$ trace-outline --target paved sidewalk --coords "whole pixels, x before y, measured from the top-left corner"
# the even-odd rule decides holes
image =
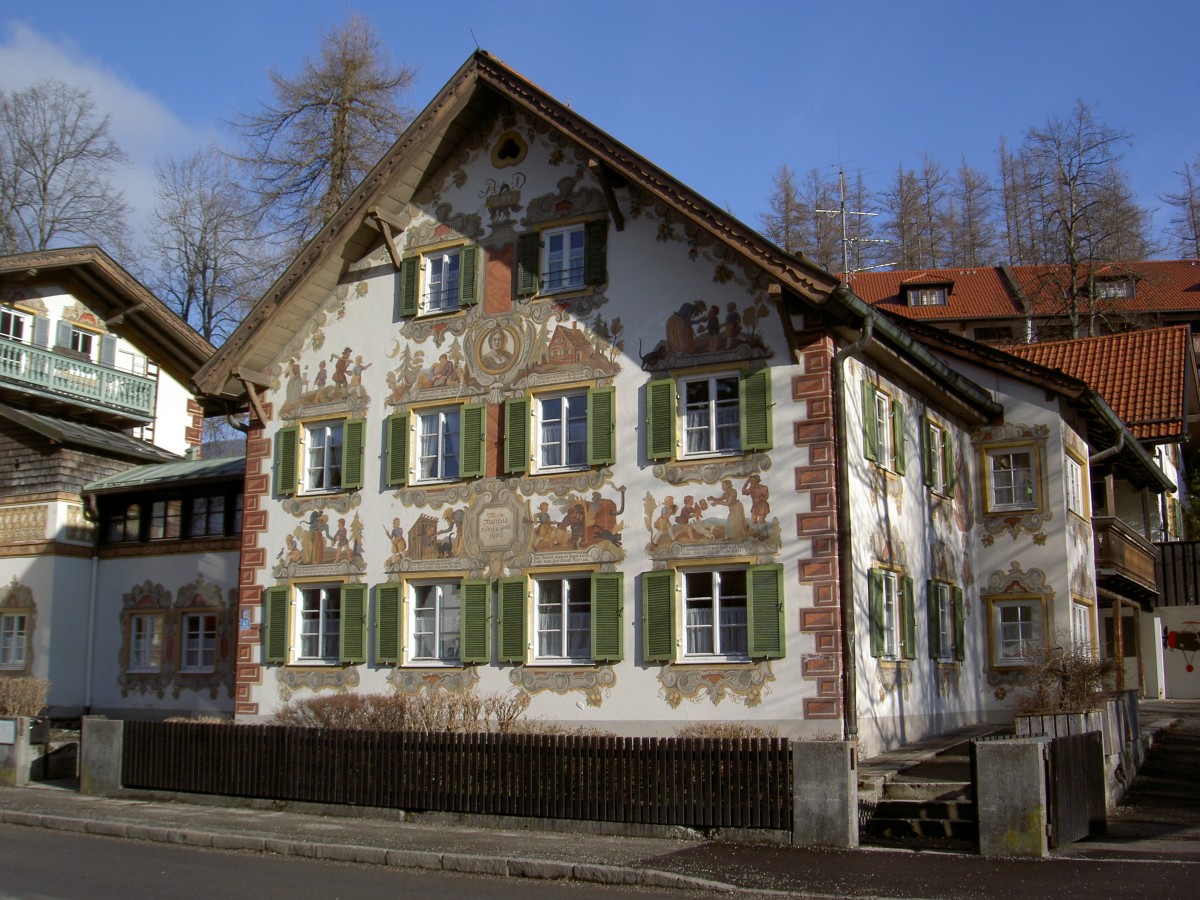
[[[1080,897],[1192,897],[1200,877],[1200,702],[1165,705],[1160,721],[1182,720],[1162,737],[1104,840],[1080,842],[1066,854],[1047,860],[991,860],[967,854],[866,849],[845,851],[709,842],[681,832],[679,838],[622,837],[419,822],[320,815],[279,808],[226,807],[215,797],[205,804],[133,799],[106,799],[82,796],[67,787],[47,785],[0,789],[0,824],[41,827],[226,850],[265,852],[351,862],[522,877],[558,879],[763,896],[878,897]]]

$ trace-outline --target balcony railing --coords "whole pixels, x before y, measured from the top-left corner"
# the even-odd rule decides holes
[[[119,412],[141,419],[153,419],[157,383],[152,379],[123,372],[0,337],[0,380],[30,388],[42,394]]]
[[[1158,581],[1160,596],[1157,606],[1200,606],[1200,540],[1160,542],[1156,544],[1159,556]]]
[[[1115,580],[1119,583],[1113,587],[1122,592],[1121,583],[1139,598],[1149,599],[1157,593],[1155,567],[1157,554],[1154,545],[1116,517],[1098,517],[1092,519],[1098,581]]]

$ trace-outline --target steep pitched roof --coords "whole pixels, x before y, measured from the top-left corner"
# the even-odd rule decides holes
[[[858,296],[871,305],[906,318],[920,320],[1008,318],[1023,315],[1022,309],[1000,270],[994,266],[968,268],[861,272],[849,276],[848,283]],[[953,284],[944,306],[909,306],[904,293],[906,288],[922,284],[931,285]]]
[[[0,286],[56,287],[70,293],[104,320],[109,327],[144,353],[181,384],[187,385],[214,353],[214,347],[184,322],[154,295],[102,250],[94,245],[0,256]]]
[[[176,460],[178,457],[149,443],[118,431],[27,410],[19,410],[0,403],[0,417],[42,435],[53,443],[81,447],[108,456],[137,460],[165,461]]]
[[[1141,442],[1158,442],[1179,440],[1186,436],[1189,405],[1196,405],[1196,372],[1194,358],[1190,351],[1190,330],[1186,325],[1088,338],[1005,346],[1007,352],[1082,380],[1099,392]]]
[[[464,139],[504,102],[546,123],[588,150],[602,181],[611,187],[634,185],[674,210],[685,219],[760,265],[788,291],[819,305],[837,285],[837,279],[807,260],[786,253],[601,130],[484,51],[478,51],[470,57],[403,134],[325,226],[301,252],[196,378],[194,383],[207,394],[237,403],[244,394],[239,373],[253,376],[270,365],[305,320],[336,285],[350,262],[364,257],[381,239],[371,214],[377,210],[381,218],[398,215],[411,200],[427,174],[436,171],[455,153]]]
[[[1132,313],[1160,311],[1173,312],[1200,310],[1200,260],[1177,260],[1123,262],[1119,264],[1107,264],[1095,269],[1090,276],[1099,279],[1114,279],[1131,278],[1134,282],[1134,297],[1105,300],[1121,310]],[[1011,266],[1009,270],[1017,288],[1028,301],[1035,316],[1060,315],[1063,310],[1063,292],[1069,281],[1070,269],[1065,266]],[[1076,277],[1086,284],[1090,274],[1083,266],[1077,270]]]

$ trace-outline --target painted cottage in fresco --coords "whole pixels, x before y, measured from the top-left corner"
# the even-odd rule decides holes
[[[784,253],[481,51],[463,66],[195,379],[213,402],[251,411],[240,582],[236,711],[240,717],[268,717],[290,698],[333,692],[524,692],[534,714],[627,734],[668,734],[689,722],[736,720],[792,736],[859,735],[868,751],[956,723],[1005,714],[1009,703],[987,647],[985,588],[998,570],[1024,592],[1072,596],[1064,566],[1048,574],[1012,547],[982,553],[991,519],[977,516],[980,446],[1071,441],[1086,455],[1087,434],[1061,438],[1069,405],[1045,399],[1037,414],[1006,425],[1004,403],[876,313],[815,265]],[[1010,540],[1033,546],[1044,533],[1023,515]],[[1041,629],[1062,613],[1046,605]]]

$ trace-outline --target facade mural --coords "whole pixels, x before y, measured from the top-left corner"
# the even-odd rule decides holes
[[[338,516],[335,521],[325,510],[313,509],[305,520],[296,525],[291,533],[285,537],[284,547],[278,552],[274,575],[278,579],[312,576],[357,574],[365,571],[364,550],[364,524],[356,511],[348,524],[346,516]]]
[[[773,553],[780,548],[780,527],[778,518],[768,519],[771,511],[768,487],[757,473],[743,480],[739,491],[731,478],[721,479],[717,493],[706,491],[684,494],[666,494],[659,500],[647,492],[644,501],[644,522],[651,536],[646,552],[655,559]]]

